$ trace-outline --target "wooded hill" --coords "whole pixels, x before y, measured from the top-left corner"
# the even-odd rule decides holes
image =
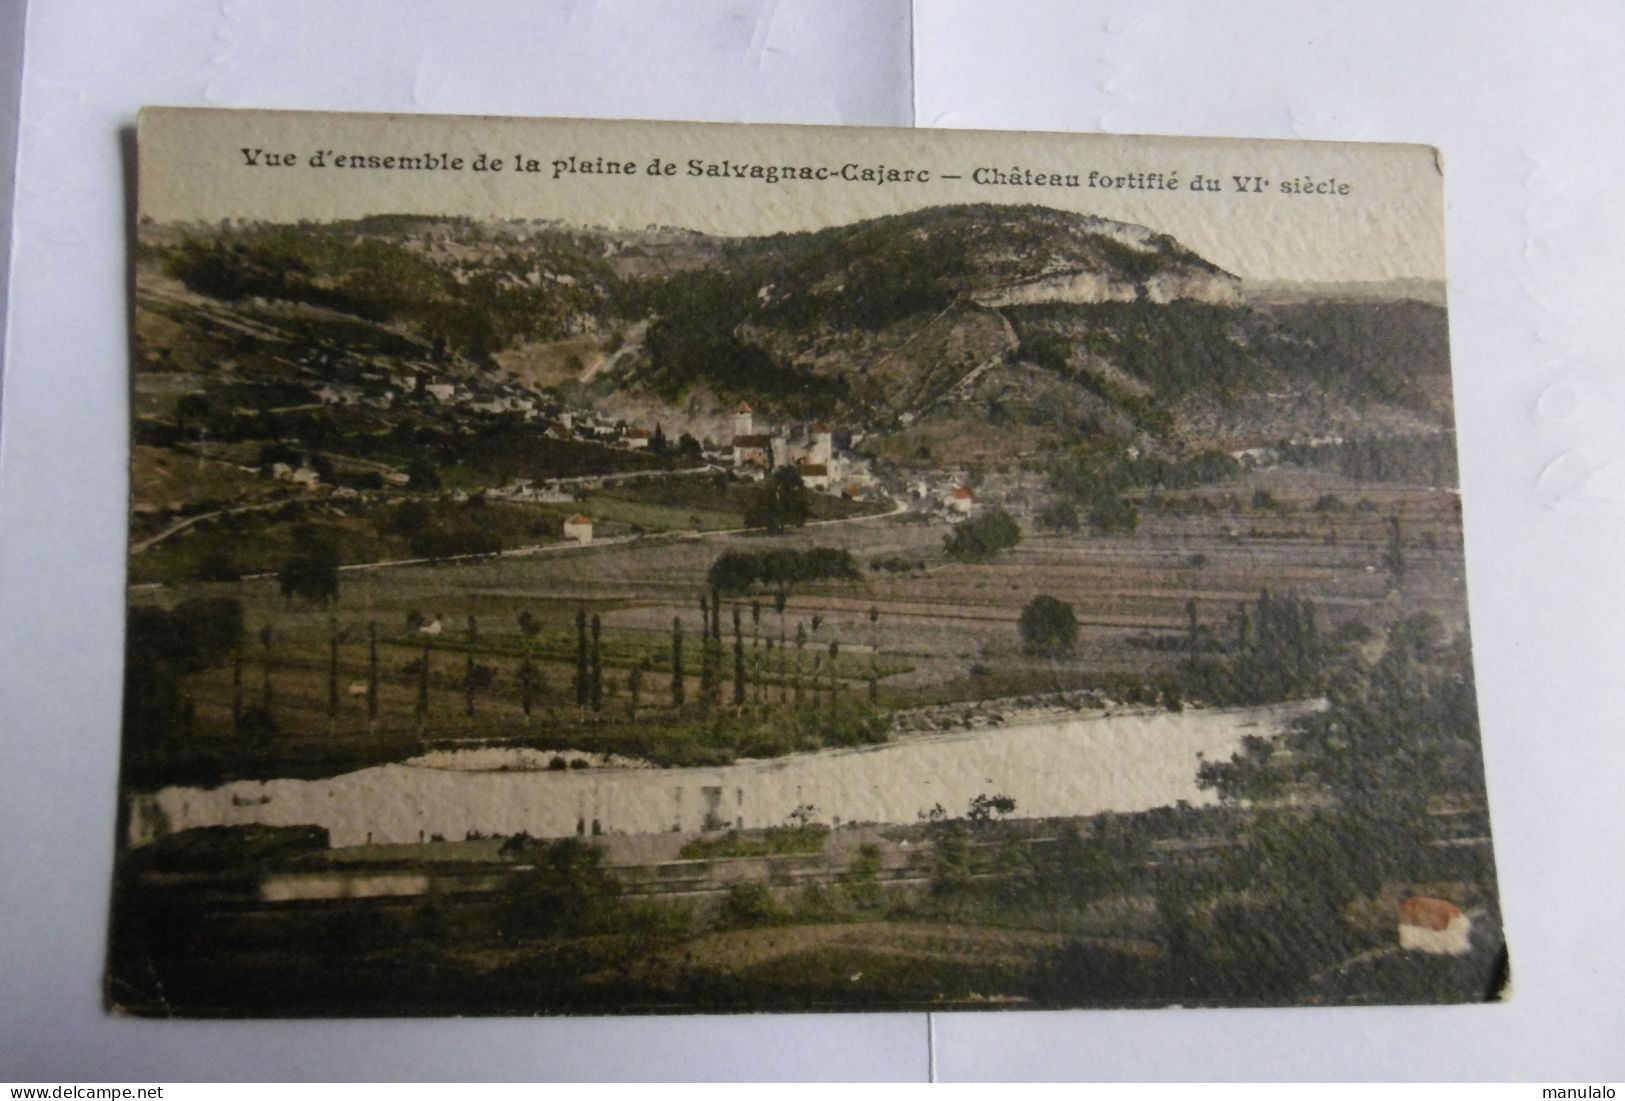
[[[143,331],[143,366],[168,372],[203,371],[221,355],[219,327],[231,328],[228,350],[264,379],[277,374],[276,356],[254,365],[255,340],[332,346],[331,362],[359,352],[413,373],[500,377],[559,390],[572,401],[672,410],[670,423],[715,416],[742,397],[773,419],[826,416],[880,435],[936,420],[1237,446],[1358,431],[1410,434],[1449,425],[1450,405],[1445,312],[1418,299],[1332,299],[1244,305],[1239,281],[1165,235],[1137,226],[1033,206],[942,206],[810,232],[732,239],[656,227],[630,232],[519,222],[392,216],[325,224],[142,227],[142,271],[226,312],[215,316],[144,296],[142,306],[172,322]]]

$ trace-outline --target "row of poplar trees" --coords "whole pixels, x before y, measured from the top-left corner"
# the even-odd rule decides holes
[[[809,670],[804,656],[810,637],[806,623],[796,623],[793,661],[785,621],[786,594],[780,591],[773,600],[781,626],[777,640],[761,631],[762,603],[750,602],[751,635],[748,656],[743,626],[744,610],[737,601],[731,607],[731,662],[723,629],[721,597],[715,590],[699,598],[701,621],[698,704],[704,714],[723,706],[731,671],[731,702],[735,710],[772,703],[773,681],[777,681],[779,703],[803,704],[810,693],[812,706],[838,705],[841,686],[837,670],[841,644],[831,639],[823,652],[815,649]],[[603,713],[605,696],[601,616],[577,610],[573,699],[579,716]],[[233,664],[232,732],[268,735],[275,730],[272,667],[273,631],[268,625],[258,633],[263,652],[260,700],[247,704],[244,681],[244,647],[236,648]],[[547,686],[533,656],[542,623],[527,610],[516,618],[524,644],[518,678],[522,711],[528,722]],[[340,646],[353,638],[333,617],[329,619],[326,710],[330,733],[336,725],[341,703]],[[367,625],[368,679],[349,688],[351,695],[364,695],[369,729],[377,730],[379,719],[379,629],[376,620]],[[688,681],[685,663],[685,634],[681,617],[673,617],[670,656],[670,704],[678,710],[687,706]],[[406,667],[417,683],[415,714],[420,735],[427,732],[433,638],[424,633],[420,656]],[[478,663],[472,647],[465,653],[462,686],[465,715],[476,716],[478,692],[493,684],[491,669]],[[636,719],[653,662],[646,657],[629,671],[626,681],[631,718]],[[877,650],[872,650],[868,680],[868,698],[875,703],[878,686]],[[472,614],[467,617],[467,642],[479,641],[479,620]],[[823,618],[811,616],[812,632],[817,633]],[[871,626],[878,622],[878,609],[869,609]]]

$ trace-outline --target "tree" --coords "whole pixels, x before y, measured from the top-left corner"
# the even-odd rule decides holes
[[[1123,496],[1115,494],[1106,494],[1097,498],[1090,507],[1087,514],[1087,520],[1092,530],[1099,534],[1133,534],[1138,528],[1138,511],[1132,503]]]
[[[430,461],[422,457],[414,457],[407,465],[408,488],[419,491],[433,491],[441,488],[441,481],[438,471]]]
[[[575,621],[577,633],[577,652],[575,686],[576,706],[579,713],[584,713],[588,704],[590,692],[589,665],[589,653],[587,635],[587,616],[584,610],[579,609]]]
[[[369,660],[367,690],[366,700],[369,730],[375,732],[378,724],[379,690],[378,626],[376,621],[371,621],[368,628]]]
[[[270,624],[262,625],[258,636],[262,646],[262,689],[261,706],[267,715],[271,715],[273,706],[272,663],[272,654],[273,632]]]
[[[243,680],[243,646],[240,640],[232,651],[232,695],[231,728],[234,736],[240,733],[244,711]]]
[[[339,668],[338,656],[340,635],[337,618],[329,616],[329,647],[327,711],[330,733],[337,717],[339,702],[338,680]]]
[[[1041,529],[1054,532],[1077,532],[1080,527],[1079,517],[1074,505],[1064,501],[1053,501],[1038,513],[1037,524]]]
[[[522,711],[528,723],[532,714],[534,692],[537,678],[532,657],[535,638],[539,632],[541,625],[534,615],[527,610],[520,613],[516,620],[523,639],[523,655],[519,675],[521,694]]]
[[[431,644],[428,636],[424,636],[423,649],[417,671],[418,676],[417,685],[416,714],[420,736],[426,733],[428,718],[430,694],[430,668]]]
[[[712,667],[709,625],[710,621],[709,602],[703,594],[699,598],[702,621],[700,702],[703,708],[709,707],[714,673]]]
[[[515,837],[504,843],[502,854],[523,860],[532,869],[505,877],[507,932],[516,938],[549,937],[583,932],[607,922],[615,913],[620,892],[619,880],[603,865],[603,851],[577,838],[566,838],[544,846],[525,837]]]
[[[793,467],[778,467],[763,481],[760,491],[745,512],[744,521],[747,528],[760,528],[775,532],[804,525],[811,514],[810,496],[800,475]]]
[[[243,619],[240,602],[230,598],[200,598],[180,602],[172,611],[146,605],[130,608],[126,638],[127,681],[124,702],[124,714],[132,744],[154,749],[176,732],[184,732],[195,716],[195,708],[184,686],[187,676],[237,660],[235,655],[240,651]]]
[[[602,712],[603,694],[601,639],[601,620],[599,614],[593,614],[591,621],[590,690],[590,706],[595,713]]]
[[[803,695],[802,674],[803,670],[803,656],[808,637],[804,623],[798,622],[795,640],[796,652],[793,677],[794,702],[798,705],[803,701]]]
[[[1011,797],[1000,794],[990,795],[983,793],[973,798],[968,807],[966,817],[971,823],[984,824],[1012,814],[1016,808],[1016,801]]]
[[[175,409],[176,428],[181,432],[196,431],[201,442],[213,423],[218,419],[221,411],[212,397],[204,391],[195,391],[182,396],[177,402]]]
[[[471,719],[476,714],[475,694],[478,681],[477,670],[474,653],[472,648],[465,653],[464,695],[465,699],[465,715]]]
[[[683,631],[680,618],[674,615],[672,625],[672,662],[671,695],[672,705],[678,708],[682,707],[685,701],[686,694],[683,663]]]
[[[722,634],[720,609],[721,605],[720,594],[717,587],[712,585],[710,597],[710,614],[709,637],[706,647],[706,654],[711,667],[709,695],[707,702],[708,706],[720,706],[724,679]]]
[[[763,671],[760,644],[760,622],[762,611],[760,601],[752,600],[750,607],[752,626],[752,675],[753,683],[752,696],[755,703],[760,704],[762,696]]]
[[[871,627],[871,646],[870,669],[868,685],[869,702],[872,707],[878,703],[878,626],[879,612],[877,606],[872,605],[867,613]]]
[[[308,524],[302,524],[293,530],[295,553],[277,572],[279,588],[285,598],[301,597],[326,607],[337,601],[339,584],[339,553],[336,541],[332,534]]]
[[[734,656],[733,701],[736,709],[742,709],[745,701],[745,662],[741,623],[741,611],[737,602],[731,608],[734,640]]]
[[[945,537],[944,548],[947,555],[958,560],[977,562],[989,559],[1002,550],[1012,548],[1020,543],[1022,536],[1020,527],[1011,515],[1003,509],[995,508],[979,516],[962,521]]]
[[[786,622],[785,615],[788,597],[787,589],[782,585],[774,592],[774,606],[780,622],[779,654],[780,701],[784,702],[788,699],[789,685],[786,666],[788,661],[787,648]]]
[[[1030,654],[1056,657],[1073,653],[1077,639],[1078,625],[1072,606],[1044,593],[1027,602],[1018,620],[1018,630],[1022,638],[1025,651]]]
[[[1406,566],[1399,517],[1391,513],[1386,519],[1387,539],[1386,549],[1383,558],[1383,566],[1389,574],[1392,581],[1396,584],[1403,579]]]
[[[629,695],[629,718],[636,723],[639,708],[644,670],[646,663],[641,663],[633,667],[628,676],[627,686]]]

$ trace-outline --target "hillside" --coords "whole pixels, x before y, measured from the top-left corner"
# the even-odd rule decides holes
[[[449,218],[381,217],[322,225],[143,226],[138,324],[143,369],[173,375],[171,390],[184,394],[186,377],[221,373],[280,385],[276,402],[296,405],[287,384],[302,380],[310,389],[365,368],[411,387],[430,378],[471,379],[549,393],[630,419],[721,438],[727,409],[742,397],[776,420],[830,417],[874,435],[1015,430],[1036,451],[1084,433],[1234,446],[1360,430],[1416,434],[1449,423],[1450,401],[1444,310],[1422,301],[1268,295],[1249,304],[1239,280],[1163,234],[1138,226],[1033,206],[943,206],[816,231],[725,239],[661,226],[628,233],[531,221],[489,224]],[[895,457],[919,449],[894,445],[881,449]]]

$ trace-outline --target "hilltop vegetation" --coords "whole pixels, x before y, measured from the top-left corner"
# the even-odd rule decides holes
[[[616,309],[612,298],[620,285],[590,238],[550,229],[492,238],[473,221],[377,217],[326,224],[224,226],[208,234],[187,234],[163,252],[163,271],[197,293],[228,302],[256,298],[319,306],[369,322],[402,328],[441,355],[450,352],[480,363],[501,348],[522,340],[556,339],[570,333],[582,315]]]
[[[228,313],[183,307],[173,299],[143,296],[145,368],[208,373],[227,361],[240,373],[287,381],[289,351],[319,346],[327,375],[361,353],[395,374],[495,375],[498,364],[549,363],[548,376],[599,399],[618,394],[678,411],[720,410],[741,397],[776,418],[834,417],[874,430],[897,432],[905,414],[926,424],[995,418],[980,408],[994,403],[1018,424],[1073,423],[1098,435],[1266,439],[1334,434],[1371,416],[1413,431],[1434,428],[1450,414],[1444,311],[1422,302],[1351,299],[1242,305],[1237,280],[1167,236],[1136,226],[1033,206],[936,207],[817,231],[735,239],[664,231],[620,232],[528,223],[481,224],[454,218],[380,217],[328,224],[143,227],[143,262]]]

